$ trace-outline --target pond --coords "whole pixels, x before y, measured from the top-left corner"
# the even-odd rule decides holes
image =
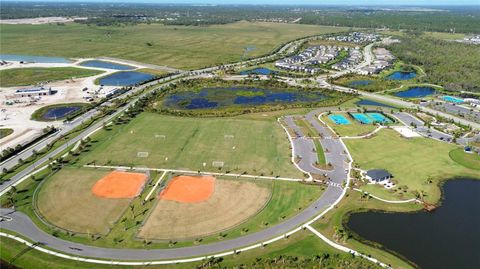
[[[319,92],[313,91],[283,90],[275,90],[251,87],[233,87],[225,88],[219,87],[217,88],[204,88],[197,91],[187,91],[174,93],[166,96],[163,103],[165,107],[177,109],[206,109],[239,105],[253,105],[276,104],[305,103],[310,102],[317,102],[327,98],[327,96]]]
[[[412,79],[416,77],[416,72],[412,71],[408,72],[400,71],[396,71],[386,77],[387,79],[392,80],[407,80]]]
[[[420,98],[431,95],[436,94],[437,92],[434,88],[430,87],[412,87],[408,89],[394,93],[395,96],[405,98]]]
[[[101,85],[114,86],[128,86],[137,84],[151,79],[155,77],[154,75],[149,74],[140,72],[132,71],[127,71],[123,72],[118,72],[102,78],[98,81]]]
[[[353,80],[355,81],[351,81],[348,85],[351,87],[357,87],[366,86],[372,83],[374,81],[370,80]]]
[[[374,212],[356,213],[351,215],[347,226],[362,237],[382,244],[387,248],[399,253],[423,268],[480,268],[480,257],[478,253],[480,246],[480,216],[478,207],[480,203],[480,181],[460,179],[453,181],[447,181],[443,187],[444,200],[439,208],[431,212],[422,211],[417,213],[386,213]]]
[[[40,116],[41,119],[46,120],[57,120],[65,118],[70,115],[76,112],[82,108],[82,105],[67,105],[63,106],[57,106],[49,108]]]
[[[382,107],[395,108],[395,107],[390,105],[378,102],[371,100],[366,99],[362,99],[354,103],[357,105],[362,106],[377,106]]]
[[[21,61],[25,62],[44,63],[71,63],[71,61],[65,58],[57,57],[36,56],[28,55],[5,54],[4,54],[0,54],[0,60],[9,61]]]
[[[89,60],[91,61],[87,61],[80,63],[81,66],[92,67],[108,69],[121,70],[128,70],[135,69],[135,67],[127,65],[119,64],[111,62],[106,61],[94,60]]]
[[[270,69],[266,68],[253,68],[255,69],[245,70],[240,72],[239,71],[240,75],[247,75],[251,74],[262,75],[268,75],[278,73]]]

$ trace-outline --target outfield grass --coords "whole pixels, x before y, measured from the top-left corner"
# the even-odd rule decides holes
[[[53,81],[69,79],[73,77],[78,78],[83,77],[87,77],[97,75],[103,73],[103,71],[94,70],[82,68],[68,67],[56,67],[48,68],[34,67],[29,68],[14,68],[10,69],[0,70],[0,87],[27,86],[49,81]]]
[[[459,176],[479,178],[478,171],[464,167],[452,160],[449,156],[449,152],[457,148],[457,146],[431,139],[423,138],[419,138],[407,139],[403,138],[394,130],[385,129],[376,133],[373,138],[365,139],[353,139],[345,140],[345,143],[351,154],[355,162],[362,169],[386,169],[393,174],[394,180],[398,182],[397,187],[392,191],[388,191],[384,188],[377,185],[368,185],[361,188],[381,197],[394,200],[397,199],[406,199],[416,197],[415,192],[424,192],[423,198],[430,203],[436,203],[440,198],[441,193],[438,184],[443,180]]]
[[[199,68],[204,66],[240,60],[246,47],[254,46],[254,50],[247,53],[247,57],[259,56],[269,52],[282,43],[300,37],[348,30],[349,28],[293,24],[237,22],[232,24],[204,26],[166,26],[159,24],[141,24],[133,26],[118,27],[114,26],[102,27],[73,23],[62,25],[51,24],[39,25],[2,25],[0,30],[2,53],[70,57],[90,57],[107,56],[154,64],[165,65],[185,69]],[[60,35],[62,39],[60,43],[58,39]]]
[[[107,171],[102,171],[91,169],[78,169],[64,168],[47,180],[38,192],[37,205],[40,214],[49,222],[59,227],[70,231],[88,234],[106,234],[113,225],[123,213],[132,199],[111,199],[98,197],[94,195],[91,189],[96,182],[108,173]]]
[[[451,159],[463,166],[471,169],[480,170],[480,157],[478,154],[474,153],[465,153],[463,149],[462,148],[458,148],[451,151],[450,151],[449,155]]]
[[[302,174],[291,164],[289,142],[281,126],[275,121],[267,119],[263,120],[247,120],[231,118],[191,118],[167,116],[154,113],[142,113],[129,123],[124,125],[114,126],[112,131],[101,130],[93,139],[98,142],[93,144],[91,151],[82,156],[79,164],[95,163],[102,165],[145,166],[159,168],[198,170],[207,171],[241,173],[247,172],[249,174],[303,178]],[[223,170],[213,166],[214,161],[224,162]],[[148,158],[137,157],[137,152],[148,152]]]
[[[342,125],[340,124],[336,124],[329,118],[327,114],[322,115],[321,119],[328,125],[340,136],[358,136],[362,135],[367,134],[373,131],[378,127],[374,124],[360,124],[357,120],[353,119],[346,113],[331,112],[334,114],[338,114],[342,115],[349,120],[350,124],[346,124]]]
[[[0,128],[0,139],[4,138],[13,133],[14,131],[13,129],[9,128]]]

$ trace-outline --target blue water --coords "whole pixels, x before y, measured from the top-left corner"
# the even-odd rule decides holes
[[[349,83],[350,88],[351,87],[365,86],[370,84],[374,81],[368,80],[356,80]]]
[[[94,60],[90,60],[92,61],[87,61],[80,63],[81,66],[92,67],[109,69],[122,70],[130,70],[135,68],[136,67],[125,65],[119,64],[111,62],[106,61]]]
[[[430,87],[413,87],[406,90],[397,92],[394,95],[398,97],[407,98],[419,98],[431,95],[436,94],[436,90],[434,88]]]
[[[252,69],[243,71],[240,72],[240,75],[246,75],[253,74],[262,75],[266,75],[275,74],[276,72],[267,68],[256,68]]]
[[[26,62],[45,63],[69,63],[72,62],[65,58],[57,57],[36,56],[26,55],[6,54],[0,54],[0,60],[11,61],[22,61]]]
[[[387,76],[386,78],[392,80],[407,80],[412,79],[416,77],[416,72],[412,71],[413,72],[407,72],[397,71]]]
[[[364,124],[369,124],[373,122],[373,120],[366,115],[362,113],[351,113],[351,114],[354,118],[355,119],[360,122]]]
[[[310,92],[283,90],[274,90],[249,87],[232,87],[230,88],[204,88],[198,91],[184,91],[170,94],[165,97],[164,104],[167,107],[179,109],[206,109],[236,105],[253,105],[276,104],[288,103],[307,102],[316,102],[328,98],[324,94],[317,92]]]
[[[392,123],[392,121],[384,115],[380,113],[375,113],[376,112],[372,113],[366,113],[366,115],[372,119],[373,119],[374,122],[385,123]]]
[[[350,121],[347,119],[342,115],[337,114],[333,114],[328,116],[330,120],[334,122],[335,124],[339,125],[343,125],[350,124]]]
[[[383,107],[396,108],[393,106],[378,102],[366,99],[362,99],[359,101],[355,102],[356,105],[365,106],[378,106]]]
[[[451,96],[443,96],[442,99],[448,102],[455,103],[463,103],[464,101],[463,99]]]
[[[151,79],[155,77],[154,75],[149,74],[140,72],[132,71],[127,71],[123,72],[118,72],[108,76],[100,79],[100,81],[99,81],[101,85],[116,86],[128,86],[137,84]]]
[[[66,106],[64,107],[54,107],[47,110],[41,117],[42,119],[49,120],[61,119],[81,109],[81,106]]]

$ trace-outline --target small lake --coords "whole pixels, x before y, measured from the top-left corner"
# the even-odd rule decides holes
[[[62,106],[49,108],[42,116],[41,114],[41,118],[45,120],[57,120],[62,119],[75,112],[81,109],[83,107],[80,105],[72,105],[70,106]]]
[[[416,77],[416,72],[412,71],[410,72],[396,71],[386,77],[387,79],[392,80],[407,80],[412,79]]]
[[[480,268],[480,257],[478,252],[480,248],[480,216],[479,212],[480,198],[480,181],[464,179],[452,181],[447,181],[443,187],[444,200],[441,206],[432,212],[404,213],[391,213],[369,212],[352,214],[348,222],[348,227],[364,238],[382,244],[387,248],[396,251],[421,267],[426,269],[449,268]]]
[[[270,69],[266,68],[253,68],[255,69],[245,70],[240,72],[239,74],[242,75],[256,74],[257,75],[266,75],[275,74],[276,72]]]
[[[302,103],[317,102],[327,98],[327,96],[319,92],[310,91],[312,92],[293,90],[276,90],[248,87],[237,87],[225,88],[220,87],[216,88],[204,88],[198,91],[187,91],[174,93],[166,96],[163,104],[168,108],[181,109],[207,109],[231,106],[236,105],[253,105],[276,104]]]
[[[418,98],[425,97],[431,95],[436,94],[436,90],[434,88],[430,87],[413,87],[406,90],[394,93],[395,96],[405,98]]]
[[[363,106],[377,106],[382,107],[395,108],[395,107],[390,105],[378,102],[371,100],[366,99],[362,99],[359,101],[355,102],[356,105]]]
[[[118,72],[105,77],[100,79],[99,82],[101,85],[114,86],[129,86],[137,84],[151,79],[155,77],[154,75],[149,74],[140,72],[132,71],[127,71],[125,72]]]
[[[357,80],[350,82],[348,85],[351,87],[357,87],[366,86],[372,83],[374,81],[368,80]]]
[[[135,67],[106,61],[94,60],[90,60],[92,61],[87,61],[80,63],[81,66],[92,67],[108,69],[121,70],[130,70],[135,69]]]
[[[6,54],[0,54],[0,60],[9,61],[21,61],[25,62],[44,63],[71,63],[71,61],[65,58],[57,57],[36,56],[26,55]]]

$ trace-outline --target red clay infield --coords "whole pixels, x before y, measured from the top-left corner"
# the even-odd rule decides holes
[[[177,176],[172,179],[164,190],[160,194],[160,199],[180,202],[187,203],[195,203],[204,201],[209,199],[212,195],[214,191],[215,178],[212,176]]]
[[[96,182],[92,188],[92,192],[97,196],[107,198],[132,198],[138,195],[140,192],[147,179],[147,175],[140,173],[133,173],[125,172],[115,171],[108,174]]]

